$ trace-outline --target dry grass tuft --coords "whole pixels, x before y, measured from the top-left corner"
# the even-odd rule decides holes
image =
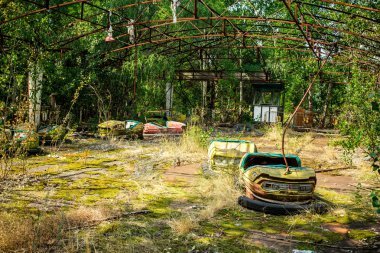
[[[200,222],[208,220],[214,217],[218,211],[223,209],[232,208],[236,206],[236,201],[240,193],[233,175],[222,174],[209,179],[204,179],[200,181],[198,186],[196,189],[200,196],[205,199],[205,207],[198,213],[194,213],[188,214],[177,219],[173,219],[168,222],[173,231],[180,234],[184,234],[188,233],[194,229],[198,228]]]
[[[24,219],[16,218],[14,214],[1,213],[0,224],[0,252],[9,252],[14,251],[20,249],[31,250],[32,245],[30,242],[34,241],[33,228],[33,223],[31,219]]]
[[[3,252],[19,251],[26,252],[37,252],[41,251],[41,248],[50,246],[54,244],[58,241],[63,229],[66,225],[65,219],[59,215],[53,215],[55,216],[48,215],[41,218],[36,221],[32,220],[32,218],[21,218],[14,214],[2,214],[0,221],[0,251]]]
[[[265,138],[269,140],[270,141],[281,141],[283,130],[282,126],[279,124],[274,124],[269,126],[265,133]]]
[[[288,135],[285,141],[285,145],[286,153],[296,154],[300,154],[303,151],[311,150],[315,148],[314,144],[312,143],[316,136],[312,133],[307,133],[300,136],[294,135],[296,136],[290,135],[292,134]]]
[[[240,192],[235,181],[236,181],[233,175],[222,174],[211,179],[205,179],[201,181],[198,188],[202,196],[208,200],[207,203],[206,208],[201,211],[199,216],[201,220],[206,220],[212,218],[218,211],[222,209],[234,207],[236,204],[236,200],[240,194]]]
[[[135,209],[142,209],[146,207],[146,202],[148,202],[152,196],[156,196],[158,197],[167,194],[168,191],[166,186],[163,180],[159,175],[158,173],[153,173],[150,175],[143,175],[145,176],[139,178],[139,181],[133,181],[137,187],[137,195],[140,200],[141,201],[135,201],[134,205],[133,205]]]
[[[0,220],[0,252],[10,252],[14,251],[21,252],[44,252],[48,249],[58,245],[64,241],[66,242],[71,239],[70,229],[75,228],[79,228],[94,224],[111,216],[117,212],[104,208],[92,208],[80,207],[79,209],[70,211],[67,213],[59,213],[51,215],[47,214],[42,216],[39,219],[35,220],[31,218],[23,218],[15,214],[1,213]]]
[[[101,221],[113,216],[117,215],[117,211],[115,211],[105,207],[98,207],[94,208],[84,207],[82,206],[77,209],[68,211],[65,215],[65,217],[70,227],[80,227],[86,225],[93,224],[94,222]]]
[[[180,139],[167,138],[162,140],[160,144],[159,158],[160,161],[172,161],[173,164],[177,161],[189,163],[194,163],[199,162],[206,159],[207,153],[207,147],[209,135],[201,129],[197,127],[192,127],[186,131]]]
[[[199,223],[198,225],[199,220],[196,218],[189,215],[190,216],[185,216],[178,219],[173,219],[168,222],[169,225],[174,232],[182,235],[187,234],[198,227],[199,227]]]

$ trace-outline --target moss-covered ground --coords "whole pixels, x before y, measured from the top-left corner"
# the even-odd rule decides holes
[[[290,252],[294,249],[308,249],[320,252],[337,252],[344,249],[378,247],[380,217],[371,206],[367,187],[343,189],[343,187],[331,189],[327,186],[318,187],[315,194],[330,203],[328,213],[318,214],[309,212],[288,216],[275,216],[247,210],[239,206],[236,201],[241,192],[232,174],[211,175],[202,173],[202,164],[207,160],[207,149],[186,135],[185,138],[136,141],[112,141],[92,139],[75,140],[71,143],[55,147],[45,147],[44,155],[29,157],[24,161],[13,160],[12,177],[4,181],[0,198],[0,209],[3,215],[0,219],[0,251],[5,252],[20,250],[28,252]],[[340,149],[328,144],[333,142],[332,137],[306,135],[290,136],[288,142],[290,152],[299,154],[308,166],[323,168],[344,166]],[[278,152],[279,145],[276,131],[261,137],[237,136],[256,141],[259,150]],[[361,185],[376,184],[371,176],[364,176],[371,173],[364,162],[359,170],[348,175]],[[188,166],[184,176],[177,172],[184,166]],[[13,229],[17,229],[17,236],[9,236]]]

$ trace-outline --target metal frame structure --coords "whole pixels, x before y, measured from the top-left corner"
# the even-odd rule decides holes
[[[380,39],[379,35],[380,21],[380,10],[371,6],[361,6],[353,3],[330,0],[305,1],[287,0],[275,0],[269,1],[277,10],[273,15],[264,17],[260,15],[244,15],[244,11],[250,13],[257,13],[257,8],[252,1],[236,1],[221,13],[217,12],[212,5],[214,1],[206,0],[182,0],[178,11],[176,24],[171,17],[169,7],[170,0],[131,1],[118,6],[109,7],[97,5],[88,0],[65,1],[49,0],[40,1],[34,0],[19,0],[25,7],[24,13],[16,13],[11,17],[5,20],[0,20],[0,41],[3,49],[7,47],[7,40],[12,39],[12,23],[24,18],[37,20],[46,15],[58,15],[68,17],[72,22],[62,29],[68,29],[80,23],[87,23],[94,29],[81,33],[76,36],[54,41],[48,44],[43,44],[44,48],[60,52],[68,50],[77,41],[88,36],[104,33],[110,25],[107,18],[111,11],[116,18],[113,27],[116,41],[107,53],[131,53],[130,49],[138,47],[145,51],[168,55],[181,55],[185,61],[191,63],[195,59],[199,59],[199,52],[215,49],[226,49],[235,48],[256,50],[257,55],[262,50],[284,50],[292,52],[300,52],[302,57],[313,58],[319,61],[326,56],[327,52],[334,51],[333,57],[355,53],[359,55],[363,63],[379,70],[380,62]],[[134,28],[135,41],[130,40],[128,30],[131,24]],[[363,28],[352,28],[355,22],[363,24]],[[168,12],[163,18],[158,18],[160,12]],[[13,38],[22,41],[27,41],[23,38]]]

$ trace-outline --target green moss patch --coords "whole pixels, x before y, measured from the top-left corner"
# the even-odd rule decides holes
[[[349,238],[356,240],[365,240],[374,238],[378,237],[380,238],[379,234],[373,231],[367,230],[351,229],[348,234],[349,236]]]

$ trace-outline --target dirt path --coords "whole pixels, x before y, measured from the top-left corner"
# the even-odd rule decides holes
[[[200,172],[201,164],[200,163],[196,163],[187,165],[179,166],[175,166],[169,169],[163,174],[165,181],[172,182],[179,182],[177,181],[186,182],[193,182],[200,176]]]
[[[357,181],[356,179],[350,176],[342,176],[330,175],[321,173],[317,173],[317,187],[325,188],[337,191],[352,191],[356,189]],[[181,166],[175,166],[167,170],[164,174],[164,179],[169,182],[184,181],[189,182],[193,182],[200,176],[200,172],[201,164],[199,163],[190,164]]]
[[[338,176],[330,175],[319,173],[317,173],[317,187],[320,187],[329,189],[337,191],[354,191],[358,182],[353,177],[349,176]]]

